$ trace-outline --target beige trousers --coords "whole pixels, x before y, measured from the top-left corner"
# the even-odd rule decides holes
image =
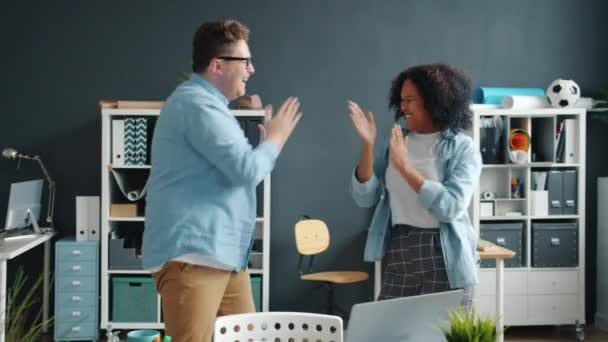
[[[166,334],[172,337],[172,341],[179,342],[212,342],[214,323],[217,316],[233,314],[255,312],[249,273],[245,272],[235,272],[178,262],[167,262],[161,270],[153,274],[157,289],[161,297],[163,315]]]

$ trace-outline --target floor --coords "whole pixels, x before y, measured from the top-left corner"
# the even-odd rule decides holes
[[[512,327],[508,329],[505,337],[505,341],[530,342],[559,341],[578,341],[575,331],[574,326],[565,326],[561,327],[547,326],[534,326],[532,327]],[[585,341],[599,341],[608,342],[608,333],[595,328],[592,326],[587,326],[585,329]],[[52,334],[50,336],[46,336],[41,342],[49,342],[53,341]],[[105,336],[100,336],[100,341],[106,341]],[[122,335],[123,340],[127,340]]]
[[[508,329],[505,335],[505,341],[531,342],[544,341],[578,341],[574,326],[532,326],[530,327],[512,327]],[[608,332],[602,331],[591,326],[585,326],[585,341],[608,341]]]

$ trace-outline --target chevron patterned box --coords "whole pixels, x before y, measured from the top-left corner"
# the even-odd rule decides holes
[[[124,145],[125,165],[146,165],[148,161],[147,160],[147,118],[126,118],[124,126]]]

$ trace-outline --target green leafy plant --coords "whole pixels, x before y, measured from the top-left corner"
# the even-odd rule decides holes
[[[25,289],[29,279],[24,273],[22,268],[19,268],[7,299],[7,317],[5,322],[1,322],[0,329],[5,329],[5,338],[6,342],[20,342],[39,341],[41,337],[43,327],[50,324],[54,319],[50,318],[46,321],[42,321],[43,309],[37,294],[43,283],[44,279],[44,274],[40,275],[29,289]],[[33,320],[29,319],[33,317]]]
[[[469,312],[461,308],[457,310],[450,310],[448,321],[446,323],[441,329],[448,342],[494,342],[496,339],[497,330],[496,323],[492,318],[483,318],[477,315],[474,310]]]

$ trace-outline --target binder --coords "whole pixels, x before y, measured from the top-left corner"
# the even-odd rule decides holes
[[[136,118],[126,118],[124,121],[124,165],[137,165],[136,145],[137,143],[137,133]]]
[[[237,120],[240,126],[243,131],[244,134],[247,135],[246,130],[246,120],[242,118],[238,118]]]
[[[563,179],[561,171],[549,171],[547,174],[547,188],[549,195],[549,215],[563,215]]]
[[[125,124],[124,120],[112,120],[112,162],[113,166],[125,166],[124,157],[124,128]]]
[[[494,118],[482,118],[480,121],[480,148],[483,164],[498,164],[503,162],[502,157],[503,157],[502,146],[502,136],[503,124],[499,116]]]
[[[147,118],[136,118],[135,121],[135,157],[135,165],[147,165],[147,139],[148,135],[147,128]]]
[[[76,241],[88,241],[88,204],[87,197],[80,196],[76,196]]]
[[[563,215],[575,215],[577,212],[577,172],[574,170],[566,170],[562,171],[563,185],[563,196],[562,200],[563,206]]]
[[[564,119],[564,153],[564,163],[577,163],[578,159],[577,152],[577,142],[578,144],[577,135],[577,123],[576,119]]]
[[[250,119],[246,121],[246,135],[251,145],[255,148],[259,144],[260,140],[260,132],[258,126],[261,122],[262,121],[254,119]]]
[[[531,190],[530,193],[530,211],[532,216],[539,216],[543,217],[548,215],[548,191],[544,190]]]
[[[556,137],[554,146],[555,148],[555,161],[559,163],[560,162],[562,162],[560,153],[560,149],[563,148],[563,144],[564,136],[563,138],[564,126],[564,122],[563,120],[557,124],[556,131]]]
[[[250,143],[254,148],[258,146],[260,141],[260,132],[258,126],[261,122],[260,120],[256,119],[248,119],[245,123],[246,128],[245,133]],[[257,185],[256,190],[256,213],[257,217],[263,217],[263,201],[264,197],[263,186],[264,182],[262,181]]]
[[[100,212],[100,200],[99,196],[76,196],[76,241],[90,241],[99,240]]]

